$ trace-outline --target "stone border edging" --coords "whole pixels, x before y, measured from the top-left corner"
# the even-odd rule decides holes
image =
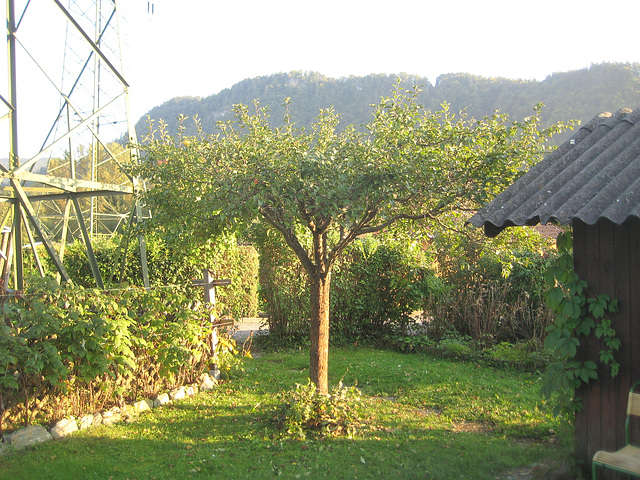
[[[121,421],[132,422],[134,417],[139,413],[169,404],[175,401],[196,395],[201,392],[214,390],[220,381],[220,371],[216,369],[200,375],[198,383],[179,387],[159,395],[154,399],[147,398],[131,404],[126,404],[123,408],[115,407],[103,412],[97,412],[85,415],[77,419],[73,416],[65,418],[57,422],[50,430],[40,425],[31,425],[19,429],[13,433],[4,435],[0,442],[0,455],[32,446],[44,442],[63,438],[79,430],[83,430],[102,425],[111,425]]]

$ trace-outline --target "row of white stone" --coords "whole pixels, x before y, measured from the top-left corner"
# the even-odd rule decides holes
[[[0,443],[0,455],[13,450],[17,450],[51,440],[62,438],[74,432],[101,425],[110,425],[120,421],[131,422],[136,414],[157,407],[169,404],[174,400],[178,400],[195,395],[201,391],[209,391],[215,389],[221,374],[217,369],[201,375],[198,383],[179,387],[171,391],[160,395],[154,399],[146,399],[127,405],[123,408],[115,407],[107,411],[82,416],[78,419],[71,417],[60,420],[49,430],[40,425],[31,425],[20,429],[11,434],[5,434]]]

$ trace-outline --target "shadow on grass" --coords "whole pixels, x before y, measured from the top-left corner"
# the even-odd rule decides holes
[[[391,402],[372,399],[365,408],[369,423],[356,439],[336,438],[297,440],[279,437],[269,421],[269,411],[277,403],[265,397],[266,409],[256,408],[255,396],[224,397],[213,395],[200,396],[141,416],[133,423],[93,429],[56,442],[52,442],[0,459],[0,478],[29,479],[205,479],[330,478],[334,479],[429,478],[445,479],[454,478],[496,479],[510,469],[533,464],[558,453],[548,445],[531,442],[519,442],[478,431],[457,431],[426,416],[412,415],[410,410]]]
[[[363,348],[333,349],[330,355],[330,378],[333,385],[343,378],[346,385],[358,385],[364,394],[362,405],[365,428],[354,438],[309,438],[303,441],[283,438],[269,419],[282,400],[282,394],[298,383],[307,384],[308,352],[268,354],[245,362],[246,375],[220,386],[217,390],[142,415],[134,422],[80,432],[66,439],[0,458],[0,479],[102,479],[106,480],[187,479],[363,479],[491,479],[510,478],[506,472],[545,463],[567,455],[570,448],[558,448],[545,441],[543,433],[557,425],[544,411],[539,395],[536,376],[494,369],[474,364]]]

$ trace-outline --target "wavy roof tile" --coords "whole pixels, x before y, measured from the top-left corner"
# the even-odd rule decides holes
[[[619,225],[640,220],[640,107],[635,110],[623,109],[616,114],[602,113],[578,130],[576,134],[524,174],[512,185],[474,215],[468,222],[477,227],[483,227],[487,236],[494,236],[508,226],[536,225],[553,222],[568,226],[576,218],[591,226],[601,219],[607,219]]]

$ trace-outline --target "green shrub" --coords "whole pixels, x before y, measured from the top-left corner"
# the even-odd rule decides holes
[[[438,341],[446,330],[452,329],[488,346],[501,342],[516,342],[529,339],[541,340],[553,316],[544,303],[544,272],[550,257],[556,255],[549,242],[530,229],[509,229],[494,239],[485,238],[480,230],[467,228],[462,235],[458,229],[438,229],[433,236],[433,244],[439,277],[445,285],[441,288],[430,288],[431,294],[425,307],[425,315],[430,321],[429,334]],[[454,215],[453,224],[462,223]]]
[[[219,337],[215,360],[220,372],[222,380],[227,380],[240,377],[245,373],[244,363],[244,357],[250,357],[250,352],[240,352],[234,339],[226,337]]]
[[[451,335],[447,335],[439,342],[438,347],[446,354],[455,357],[463,358],[472,355],[476,350],[470,337],[466,336]]]
[[[347,250],[334,270],[331,295],[331,331],[334,341],[340,343],[378,339],[395,331],[406,333],[413,322],[412,313],[420,309],[428,287],[429,272],[422,266],[421,250],[418,246],[393,242],[382,242],[372,236],[355,242]]]
[[[485,352],[487,357],[495,361],[522,367],[532,371],[543,371],[544,369],[553,358],[552,353],[543,347],[542,342],[535,340],[529,340],[512,344],[504,342],[496,345]]]
[[[436,341],[425,335],[413,335],[409,336],[393,335],[386,338],[385,345],[392,349],[407,353],[428,353],[433,355],[485,363],[492,365],[512,367],[521,370],[532,372],[542,372],[549,363],[555,359],[555,355],[543,346],[542,341],[534,339],[513,343],[501,342],[491,346],[477,342],[469,336],[461,335],[454,331],[449,331],[444,334],[440,340]]]
[[[309,332],[309,288],[306,273],[295,254],[284,243],[280,236],[258,225],[251,233],[251,240],[258,250],[260,258],[259,271],[259,310],[268,314],[269,337],[267,341],[279,346],[308,344]]]
[[[490,346],[498,342],[516,342],[530,339],[543,340],[546,328],[553,320],[550,310],[536,298],[526,290],[518,290],[509,278],[468,285],[465,289],[450,289],[437,297],[431,298],[427,305],[428,331],[432,339],[439,340],[445,331],[452,329],[463,335],[469,335],[477,342]]]
[[[287,394],[284,405],[275,417],[277,424],[290,435],[296,438],[305,439],[308,435],[323,436],[346,436],[351,438],[362,424],[361,417],[361,393],[354,387],[344,387],[341,381],[328,395],[321,395],[314,384],[310,380],[307,385],[297,384],[295,390]]]
[[[427,351],[431,348],[435,348],[437,346],[437,342],[424,335],[411,335],[407,336],[401,335],[391,335],[386,337],[383,344],[387,347],[407,353],[415,353]]]
[[[422,307],[425,290],[430,287],[433,276],[425,267],[422,250],[416,245],[385,241],[373,237],[369,237],[355,242],[347,248],[333,270],[331,287],[330,332],[332,345],[377,340],[394,331],[406,331],[413,321],[411,314]],[[269,314],[270,341],[282,345],[289,344],[300,345],[308,342],[309,328],[308,284],[306,274],[295,255],[282,242],[278,237],[261,231],[253,236],[260,254],[260,298],[265,312]]]
[[[504,325],[508,332],[503,337],[513,342],[530,339],[539,341],[544,339],[547,333],[547,328],[553,321],[553,312],[546,306],[545,299],[547,288],[544,281],[544,275],[550,262],[554,262],[558,252],[554,249],[548,249],[541,256],[540,252],[522,250],[515,253],[515,260],[512,265],[507,281],[509,285],[506,301],[512,308],[512,314],[508,317],[509,323]]]
[[[398,333],[405,334],[413,330],[417,312],[422,312],[423,325],[431,339],[437,342],[451,329],[488,347],[500,342],[516,342],[528,339],[542,339],[552,316],[543,301],[544,284],[543,273],[549,256],[553,255],[548,242],[531,230],[503,233],[499,239],[486,239],[479,230],[462,230],[458,228],[433,228],[424,243],[415,240],[420,236],[395,231],[396,239],[381,235],[360,239],[348,247],[334,267],[332,275],[330,321],[331,344],[378,341]],[[260,277],[260,293],[262,309],[269,314],[270,340],[279,344],[300,345],[308,342],[308,289],[306,275],[299,261],[278,236],[263,230],[254,234],[253,240],[261,254]],[[453,216],[454,225],[462,219]]]
[[[219,309],[235,318],[256,316],[258,308],[258,254],[252,246],[240,244],[235,235],[222,235],[201,243],[187,243],[179,244],[164,240],[155,235],[147,235],[146,243],[150,283],[152,287],[175,286],[181,288],[190,287],[186,293],[194,300],[200,300],[204,297],[202,287],[192,287],[192,281],[203,277],[203,269],[210,269],[217,279],[232,279],[231,285],[216,289],[216,298]],[[139,250],[131,245],[126,249],[126,260],[123,267],[122,260],[127,240],[122,236],[98,238],[94,240],[93,249],[105,284],[114,284],[125,283],[129,285],[142,286],[142,275]],[[96,286],[83,242],[76,242],[66,246],[64,260],[65,267],[74,283],[91,289]],[[34,260],[30,257],[25,270],[35,273]],[[45,271],[52,275],[54,270],[50,261],[45,261]],[[40,254],[42,259],[47,259],[46,253],[41,249]]]
[[[97,410],[107,405],[154,395],[161,389],[195,379],[206,366],[210,348],[207,341],[210,331],[208,310],[195,306],[183,291],[147,290],[139,288],[126,288],[105,292],[85,288],[68,283],[58,287],[54,280],[44,279],[38,282],[34,279],[25,293],[10,300],[6,298],[0,306],[2,315],[0,335],[0,429],[4,427],[2,421],[32,423],[37,419],[75,415]]]

